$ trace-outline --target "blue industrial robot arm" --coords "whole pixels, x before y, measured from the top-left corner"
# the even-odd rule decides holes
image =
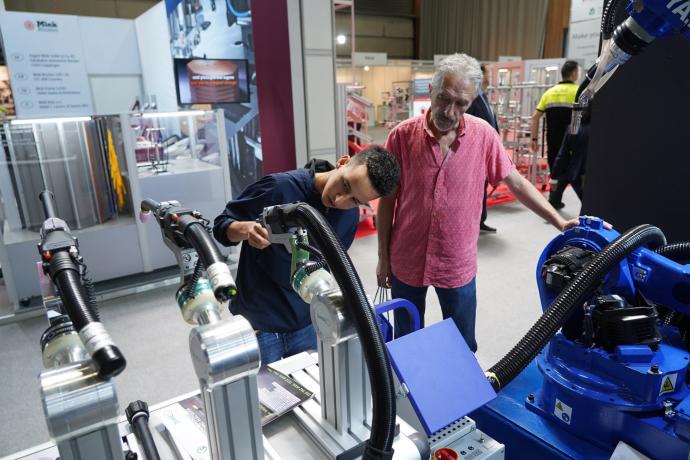
[[[620,440],[647,454],[665,452],[653,458],[685,458],[690,446],[690,391],[687,384],[690,338],[690,269],[690,243],[667,244],[657,228],[657,237],[631,244],[629,251],[592,277],[584,294],[571,302],[558,331],[535,360],[542,377],[541,386],[526,405],[528,409],[554,422],[560,427],[604,449],[613,449]],[[607,252],[623,237],[614,230],[604,228],[602,219],[581,216],[579,225],[555,237],[540,256],[537,272],[537,282],[545,317],[576,284],[582,282]]]
[[[627,260],[633,277],[635,286],[638,290],[649,302],[663,306],[686,315],[690,314],[690,265],[683,265],[670,259],[645,248],[641,248],[633,253]]]
[[[628,11],[632,19],[651,35],[657,38],[671,35],[675,33],[681,33],[690,41],[690,30],[688,26],[690,23],[690,0],[645,0],[643,1],[630,1],[628,5]]]
[[[647,248],[642,247],[634,251],[602,280],[599,291],[603,293],[620,295],[631,301],[638,292],[650,303],[660,305],[683,314],[690,314],[690,264],[685,265],[659,254]],[[601,251],[604,247],[618,237],[619,233],[613,229],[606,229],[599,218],[585,216],[580,218],[580,225],[569,230],[556,237],[544,250],[537,266],[538,288],[543,309],[546,310],[556,298],[558,291],[548,286],[568,282],[577,273],[573,268],[576,262],[572,261],[568,269],[569,256],[573,260],[575,250],[583,254],[586,250],[591,254]],[[562,253],[559,263],[546,264],[547,260],[554,260],[554,255]],[[583,264],[588,261],[583,258]],[[557,278],[563,277],[562,282]]]
[[[555,300],[561,288],[574,279],[579,272],[578,267],[582,268],[591,258],[594,254],[599,252],[621,235],[614,228],[606,228],[602,219],[589,216],[581,216],[579,225],[561,234],[552,240],[546,247],[539,258],[536,275],[542,308],[545,311]],[[636,294],[631,273],[627,261],[622,261],[601,281],[600,290],[630,298]],[[547,264],[556,254],[560,254],[560,264]]]

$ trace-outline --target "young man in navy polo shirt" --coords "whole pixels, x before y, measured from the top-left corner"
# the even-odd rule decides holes
[[[234,200],[229,202],[222,214],[215,218],[213,232],[217,241],[226,246],[235,245],[245,240],[241,250],[237,278],[238,296],[231,302],[230,311],[245,317],[256,330],[263,363],[267,364],[297,353],[316,348],[316,336],[310,318],[309,307],[293,290],[289,282],[291,256],[282,245],[271,245],[267,231],[256,221],[265,207],[301,201],[313,206],[325,216],[346,249],[352,244],[359,220],[358,205],[392,193],[397,185],[400,170],[396,159],[382,147],[372,145],[352,158],[342,157],[335,168],[326,161],[313,161],[305,168],[268,175],[248,187]]]

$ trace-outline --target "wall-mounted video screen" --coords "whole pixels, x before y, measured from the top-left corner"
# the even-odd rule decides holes
[[[249,102],[248,61],[243,59],[174,59],[178,101],[179,105],[190,104],[199,104],[208,103],[212,104]]]

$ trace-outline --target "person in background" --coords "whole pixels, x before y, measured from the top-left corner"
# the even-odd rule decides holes
[[[589,136],[589,129],[591,118],[591,109],[589,105],[583,112],[579,131],[575,135],[567,131],[558,154],[554,162],[553,176],[558,180],[557,188],[551,195],[555,201],[560,202],[563,194],[568,184],[571,184],[581,203],[583,199],[583,187]]]
[[[551,175],[551,190],[556,189],[556,181],[552,173],[556,156],[563,142],[563,138],[570,123],[573,105],[575,101],[578,88],[579,65],[576,61],[568,60],[562,65],[561,70],[562,81],[549,89],[543,94],[532,117],[531,124],[531,147],[533,152],[537,152],[539,131],[538,133],[539,121],[546,113],[546,137],[547,161]],[[560,201],[556,201],[556,197],[553,193],[548,199],[554,208],[561,209],[565,205]]]
[[[389,194],[395,189],[399,176],[399,167],[396,159],[381,146],[370,146],[351,158],[347,156],[340,159],[335,168],[324,160],[313,160],[305,168],[268,175],[248,187],[235,199],[227,203],[226,208],[214,221],[213,233],[216,240],[226,246],[236,245],[243,241],[236,280],[238,293],[229,306],[231,312],[245,317],[256,331],[263,365],[297,353],[316,348],[316,335],[310,319],[309,306],[294,291],[290,283],[290,270],[291,256],[283,245],[272,245],[266,229],[256,222],[265,207],[301,201],[311,205],[324,215],[346,250],[352,244],[359,221],[358,205]]]
[[[455,54],[445,58],[434,75],[430,87],[431,108],[425,114],[408,119],[395,127],[388,136],[386,147],[398,160],[401,170],[398,192],[380,200],[377,217],[379,256],[377,268],[377,281],[380,287],[392,287],[392,297],[409,299],[418,309],[423,327],[426,294],[429,286],[436,288],[444,318],[452,318],[471,350],[476,351],[477,345],[475,337],[477,250],[482,200],[486,178],[494,186],[503,181],[520,202],[561,231],[578,224],[578,219],[565,220],[532,184],[520,175],[506,153],[496,130],[485,121],[465,113],[478,93],[483,78],[479,63],[473,58],[464,54]],[[406,312],[394,312],[396,336],[411,332],[410,320]]]
[[[489,74],[488,69],[485,64],[480,64],[483,77],[479,93],[470,106],[466,113],[482,119],[486,121],[500,134],[496,117],[489,101],[486,92],[489,85]],[[487,193],[488,179],[485,183],[484,191],[482,212],[480,222],[480,231],[495,233],[497,229],[486,224],[487,212]]]

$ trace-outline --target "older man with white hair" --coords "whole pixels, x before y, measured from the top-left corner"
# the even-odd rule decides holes
[[[379,252],[377,279],[380,286],[392,288],[392,297],[409,299],[418,309],[423,323],[426,293],[429,286],[433,286],[438,296],[444,318],[452,318],[471,349],[476,352],[477,345],[475,337],[477,245],[485,179],[494,186],[503,181],[520,202],[561,231],[577,224],[577,219],[566,220],[557,212],[534,186],[519,174],[503,147],[496,131],[485,121],[465,113],[478,93],[483,77],[478,61],[465,54],[453,54],[442,61],[430,84],[431,106],[427,113],[402,122],[391,131],[385,146],[397,159],[402,169],[397,193],[380,200],[377,219]],[[395,328],[397,337],[410,332],[411,324],[406,312],[395,311]]]

